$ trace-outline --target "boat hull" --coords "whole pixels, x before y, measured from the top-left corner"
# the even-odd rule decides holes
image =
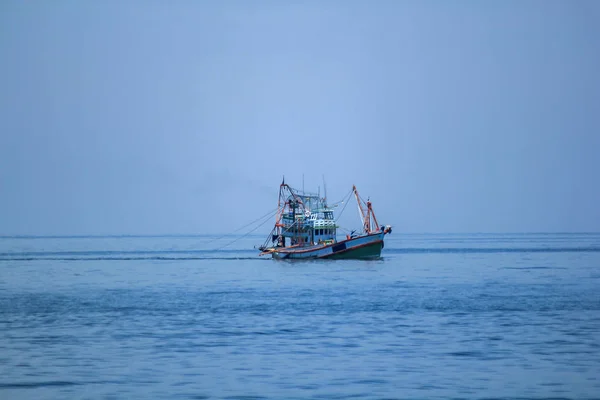
[[[275,248],[268,251],[274,259],[296,260],[317,259],[375,259],[380,257],[383,246],[384,232],[378,232],[378,233],[361,236],[349,239],[328,245],[322,245],[291,248]]]
[[[375,259],[380,258],[383,245],[383,241],[380,241],[356,248],[350,249],[344,252],[334,253],[330,256],[322,258],[331,259]]]

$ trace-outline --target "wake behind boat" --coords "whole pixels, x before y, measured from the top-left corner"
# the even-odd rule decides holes
[[[351,189],[357,201],[363,228],[363,233],[359,235],[346,235],[346,240],[337,241],[337,225],[334,216],[334,209],[328,206],[325,198],[321,198],[320,195],[301,192],[282,182],[279,193],[278,208],[275,225],[264,245],[260,247],[261,255],[270,255],[276,259],[368,259],[379,258],[384,244],[384,236],[392,231],[389,225],[380,227],[373,211],[371,202],[362,200],[355,186]]]

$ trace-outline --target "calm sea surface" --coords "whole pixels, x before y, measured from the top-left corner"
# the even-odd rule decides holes
[[[280,262],[258,257],[252,246],[261,244],[262,237],[247,237],[217,252],[233,238],[215,240],[212,236],[16,238],[0,237],[0,399],[138,399],[161,398],[185,399],[504,398],[600,398],[600,234],[406,235],[396,232],[387,238],[381,261]]]

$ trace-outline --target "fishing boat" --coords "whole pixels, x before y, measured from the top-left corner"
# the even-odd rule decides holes
[[[378,259],[384,246],[384,236],[392,232],[391,225],[380,226],[376,218],[370,200],[363,201],[354,185],[348,197],[353,194],[357,201],[363,232],[358,234],[353,231],[346,235],[343,240],[337,240],[337,231],[339,227],[334,216],[334,207],[328,207],[326,198],[314,193],[308,193],[294,189],[284,182],[280,185],[278,205],[274,227],[263,245],[259,248],[261,256],[270,255],[275,259],[295,260],[300,259]]]

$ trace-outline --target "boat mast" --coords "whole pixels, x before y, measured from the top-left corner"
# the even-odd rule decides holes
[[[278,211],[276,217],[276,221],[275,225],[276,233],[279,237],[283,235],[283,229],[284,225],[282,221],[283,216],[287,202],[285,198],[285,188],[289,189],[289,185],[285,184],[285,179],[283,178],[280,186],[278,202]]]
[[[360,196],[359,195],[355,185],[353,185],[353,189],[352,189],[356,199],[358,207],[359,213],[363,227],[363,228],[368,234],[368,224],[366,221],[366,210],[364,210],[361,204]]]
[[[373,226],[375,231],[379,231],[380,228],[374,213],[371,202],[368,199],[366,203],[360,198],[356,186],[353,186],[353,192],[357,201],[359,212],[365,233],[370,234],[368,233],[374,232],[371,228],[371,219],[373,219]]]
[[[323,199],[324,207],[327,208],[327,195],[326,184],[324,174],[322,176],[324,188],[324,197]]]

